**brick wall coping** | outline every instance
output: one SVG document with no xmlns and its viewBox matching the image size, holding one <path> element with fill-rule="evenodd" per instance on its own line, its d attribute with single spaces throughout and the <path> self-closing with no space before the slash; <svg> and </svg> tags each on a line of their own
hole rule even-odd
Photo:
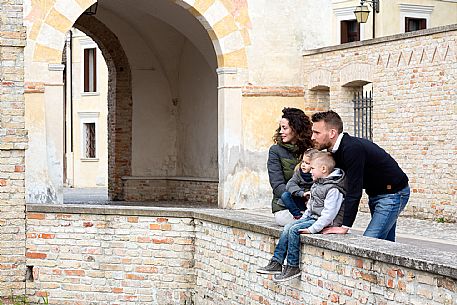
<svg viewBox="0 0 457 305">
<path fill-rule="evenodd" d="M 176 176 L 172 177 L 168 176 L 167 177 L 153 176 L 122 176 L 121 180 L 157 180 L 178 181 L 186 181 L 207 182 L 216 182 L 220 181 L 216 178 L 198 177 L 192 177 Z"/>
<path fill-rule="evenodd" d="M 443 26 L 433 28 L 410 32 L 387 36 L 361 41 L 357 41 L 338 45 L 319 48 L 315 49 L 305 50 L 303 56 L 307 56 L 340 50 L 348 49 L 362 46 L 366 46 L 389 42 L 422 36 L 426 36 L 446 32 L 453 31 L 457 30 L 457 24 L 453 24 L 449 25 Z"/>
<path fill-rule="evenodd" d="M 370 259 L 452 278 L 457 280 L 457 262 L 455 258 L 455 253 L 380 240 L 350 234 L 346 235 L 305 235 L 301 238 L 303 243 L 338 252 Z M 269 235 L 278 238 L 282 228 L 276 225 L 272 217 L 250 213 L 240 210 L 183 208 L 177 207 L 170 208 L 158 207 L 103 205 L 79 205 L 73 204 L 69 205 L 43 204 L 27 204 L 26 209 L 28 213 L 48 213 L 81 214 L 113 215 L 159 217 L 191 218 L 215 223 L 249 231 L 256 233 Z"/>
</svg>

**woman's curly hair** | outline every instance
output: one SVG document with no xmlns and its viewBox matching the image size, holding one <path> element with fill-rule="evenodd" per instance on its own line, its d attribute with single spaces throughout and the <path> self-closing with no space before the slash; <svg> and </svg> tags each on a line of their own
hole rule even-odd
<svg viewBox="0 0 457 305">
<path fill-rule="evenodd" d="M 311 122 L 309 118 L 301 109 L 293 108 L 284 108 L 282 111 L 283 114 L 282 117 L 288 120 L 290 126 L 297 136 L 297 143 L 296 143 L 299 148 L 299 154 L 301 155 L 309 148 L 314 147 L 311 137 L 312 135 Z M 282 143 L 281 135 L 280 134 L 281 126 L 279 126 L 274 135 L 273 138 L 274 143 L 277 144 Z"/>
</svg>

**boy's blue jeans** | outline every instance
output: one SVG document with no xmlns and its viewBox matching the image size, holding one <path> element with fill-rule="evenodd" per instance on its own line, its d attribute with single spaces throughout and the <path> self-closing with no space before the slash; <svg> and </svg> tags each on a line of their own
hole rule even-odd
<svg viewBox="0 0 457 305">
<path fill-rule="evenodd" d="M 405 208 L 410 196 L 410 188 L 408 186 L 398 192 L 393 194 L 385 194 L 374 196 L 369 196 L 369 201 L 368 203 L 372 218 L 364 234 L 364 236 L 372 237 L 391 241 L 395 241 L 396 222 L 401 211 Z"/>
<path fill-rule="evenodd" d="M 274 254 L 272 260 L 283 264 L 287 255 L 287 264 L 290 266 L 299 267 L 300 247 L 300 234 L 298 231 L 309 227 L 316 221 L 314 218 L 308 217 L 301 219 L 297 220 L 285 226 L 282 232 L 278 243 L 275 249 Z"/>
<path fill-rule="evenodd" d="M 294 217 L 301 217 L 302 215 L 301 211 L 307 210 L 306 209 L 306 207 L 305 202 L 303 197 L 300 197 L 294 196 L 289 192 L 284 192 L 281 197 L 281 199 L 285 206 L 290 212 Z"/>
</svg>

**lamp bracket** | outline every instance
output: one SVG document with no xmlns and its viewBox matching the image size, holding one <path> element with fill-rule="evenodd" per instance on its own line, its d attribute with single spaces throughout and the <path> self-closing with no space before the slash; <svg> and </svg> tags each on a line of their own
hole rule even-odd
<svg viewBox="0 0 457 305">
<path fill-rule="evenodd" d="M 360 4 L 363 5 L 364 5 L 365 2 L 369 4 L 373 9 L 376 13 L 379 13 L 379 0 L 361 0 Z"/>
</svg>

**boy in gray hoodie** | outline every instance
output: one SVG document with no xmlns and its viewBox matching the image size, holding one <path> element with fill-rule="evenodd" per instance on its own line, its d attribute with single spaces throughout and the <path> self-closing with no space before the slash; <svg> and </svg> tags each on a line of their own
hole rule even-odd
<svg viewBox="0 0 457 305">
<path fill-rule="evenodd" d="M 301 272 L 299 267 L 300 245 L 300 234 L 314 234 L 329 226 L 341 226 L 343 218 L 344 208 L 342 204 L 345 194 L 344 173 L 341 169 L 335 168 L 335 162 L 331 154 L 327 152 L 318 152 L 312 155 L 311 166 L 311 171 L 314 182 L 310 191 L 310 198 L 307 204 L 307 208 L 302 218 L 285 226 L 278 243 L 275 249 L 274 254 L 268 265 L 257 270 L 258 273 L 267 274 L 275 274 L 273 280 L 276 282 L 282 282 L 300 276 Z M 287 255 L 287 265 L 282 266 Z"/>
</svg>

